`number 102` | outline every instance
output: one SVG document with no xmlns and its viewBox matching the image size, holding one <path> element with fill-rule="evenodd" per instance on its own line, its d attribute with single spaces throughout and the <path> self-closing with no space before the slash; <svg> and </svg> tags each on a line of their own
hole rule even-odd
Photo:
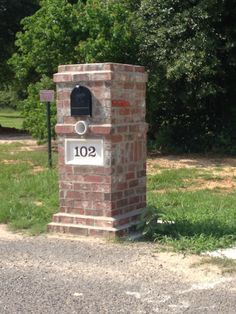
<svg viewBox="0 0 236 314">
<path fill-rule="evenodd" d="M 75 157 L 96 157 L 96 148 L 93 146 L 88 147 L 88 148 L 85 146 L 77 147 L 79 146 L 75 147 Z"/>
</svg>

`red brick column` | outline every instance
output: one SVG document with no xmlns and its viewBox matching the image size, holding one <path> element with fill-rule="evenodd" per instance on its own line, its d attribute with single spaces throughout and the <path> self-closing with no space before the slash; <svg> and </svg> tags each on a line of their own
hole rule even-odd
<svg viewBox="0 0 236 314">
<path fill-rule="evenodd" d="M 57 84 L 57 120 L 56 131 L 58 139 L 60 190 L 60 212 L 53 216 L 53 222 L 48 225 L 50 231 L 98 236 L 106 236 L 123 235 L 135 228 L 146 205 L 146 137 L 147 125 L 145 121 L 145 99 L 147 75 L 143 67 L 138 66 L 110 63 L 102 64 L 64 65 L 59 66 L 59 72 L 54 75 L 54 80 Z M 104 144 L 104 166 L 71 165 L 65 164 L 65 139 L 102 139 Z M 92 117 L 70 117 L 70 96 L 72 89 L 77 85 L 83 85 L 90 89 L 92 96 Z M 83 119 L 89 123 L 89 130 L 85 135 L 79 136 L 74 130 L 75 123 Z"/>
</svg>

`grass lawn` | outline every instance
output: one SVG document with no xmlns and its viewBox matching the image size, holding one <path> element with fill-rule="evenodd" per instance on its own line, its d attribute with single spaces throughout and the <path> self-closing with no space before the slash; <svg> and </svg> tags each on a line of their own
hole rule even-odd
<svg viewBox="0 0 236 314">
<path fill-rule="evenodd" d="M 147 238 L 156 241 L 165 247 L 180 251 L 185 251 L 197 253 L 204 251 L 233 245 L 236 241 L 236 174 L 235 165 L 219 161 L 212 164 L 202 164 L 193 159 L 189 164 L 185 162 L 181 163 L 175 161 L 169 162 L 167 156 L 161 159 L 148 159 L 148 211 L 143 223 L 143 229 Z M 45 231 L 47 223 L 51 221 L 52 214 L 58 210 L 58 177 L 56 168 L 49 170 L 47 166 L 47 151 L 31 150 L 22 143 L 0 144 L 0 223 L 8 223 L 13 229 L 28 229 L 33 235 Z M 56 157 L 54 153 L 54 166 L 56 163 Z M 231 159 L 232 163 L 236 163 L 236 159 Z"/>
<path fill-rule="evenodd" d="M 149 164 L 148 191 L 148 210 L 144 225 L 146 237 L 172 247 L 177 250 L 188 251 L 198 253 L 203 251 L 226 247 L 236 243 L 236 171 L 234 166 L 220 167 L 214 164 L 210 167 L 183 167 L 180 165 L 175 169 L 170 169 L 160 167 L 157 159 Z"/>
<path fill-rule="evenodd" d="M 57 171 L 55 168 L 50 171 L 47 167 L 47 151 L 25 151 L 24 144 L 15 143 L 13 144 L 0 144 L 0 200 L 0 223 L 8 223 L 12 229 L 28 229 L 33 234 L 37 234 L 46 230 L 46 225 L 51 219 L 52 214 L 58 209 L 58 186 Z M 55 164 L 55 155 L 54 158 L 54 166 Z"/>
<path fill-rule="evenodd" d="M 10 109 L 0 109 L 0 125 L 3 127 L 7 127 L 11 128 L 22 129 L 23 119 L 20 115 L 21 114 L 17 111 Z"/>
</svg>

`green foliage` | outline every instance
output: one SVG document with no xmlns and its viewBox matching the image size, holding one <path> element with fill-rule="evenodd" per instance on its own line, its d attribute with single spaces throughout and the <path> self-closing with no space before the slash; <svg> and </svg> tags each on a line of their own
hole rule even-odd
<svg viewBox="0 0 236 314">
<path fill-rule="evenodd" d="M 22 20 L 22 31 L 17 34 L 16 46 L 17 50 L 10 61 L 17 78 L 21 97 L 25 99 L 23 107 L 27 107 L 24 114 L 27 127 L 36 137 L 43 138 L 46 131 L 35 132 L 31 130 L 34 120 L 28 117 L 34 109 L 30 107 L 36 99 L 36 91 L 31 85 L 41 81 L 44 75 L 50 77 L 56 72 L 59 64 L 94 62 L 115 62 L 139 64 L 145 65 L 149 72 L 147 103 L 147 119 L 150 124 L 149 137 L 156 142 L 156 147 L 164 152 L 173 151 L 179 152 L 218 151 L 236 153 L 236 112 L 234 104 L 236 96 L 235 82 L 236 76 L 236 22 L 235 17 L 236 9 L 231 0 L 182 0 L 142 0 L 138 1 L 92 0 L 83 1 L 51 0 L 41 0 L 39 10 L 33 15 Z M 45 121 L 37 119 L 37 123 L 43 126 Z"/>
<path fill-rule="evenodd" d="M 28 98 L 21 102 L 19 106 L 21 110 L 23 118 L 24 116 L 23 128 L 31 133 L 33 137 L 34 137 L 41 141 L 45 140 L 47 137 L 46 114 L 46 108 L 45 103 L 41 103 L 39 100 L 39 91 L 43 89 L 52 88 L 53 84 L 52 80 L 46 76 L 43 75 L 40 81 L 34 84 L 30 84 L 28 88 Z M 55 133 L 54 126 L 56 122 L 56 104 L 52 102 L 51 106 L 51 132 L 53 137 L 55 137 Z"/>
<path fill-rule="evenodd" d="M 91 62 L 132 62 L 135 55 L 135 49 L 138 47 L 133 39 L 132 14 L 127 8 L 125 2 L 89 0 L 87 2 L 78 0 L 74 5 L 65 0 L 42 0 L 40 9 L 32 16 L 26 18 L 22 21 L 23 31 L 17 34 L 16 46 L 18 48 L 16 53 L 11 57 L 10 63 L 14 69 L 17 78 L 25 99 L 22 104 L 23 114 L 26 119 L 25 124 L 25 128 L 31 132 L 36 138 L 43 139 L 46 133 L 44 125 L 44 119 L 38 99 L 38 92 L 41 87 L 48 88 L 51 84 L 50 80 L 45 80 L 45 76 L 52 77 L 53 73 L 57 72 L 58 65 L 63 64 Z"/>
<path fill-rule="evenodd" d="M 30 83 L 39 81 L 42 75 L 46 75 L 50 76 L 57 70 L 57 66 L 63 62 L 70 63 L 75 61 L 75 55 L 73 47 L 75 46 L 77 35 L 74 30 L 76 27 L 76 17 L 71 5 L 64 0 L 54 0 L 52 1 L 46 0 L 41 1 L 41 7 L 34 15 L 27 17 L 22 21 L 23 31 L 18 33 L 16 43 L 17 51 L 11 58 L 10 63 L 13 67 L 17 78 L 21 83 L 24 89 Z"/>
<path fill-rule="evenodd" d="M 233 143 L 236 117 L 234 107 L 235 98 L 236 94 L 234 84 L 236 73 L 235 32 L 236 26 L 234 17 L 236 8 L 230 0 L 191 1 L 167 0 L 143 0 L 139 12 L 141 30 L 140 34 L 141 40 L 140 59 L 148 68 L 150 72 L 149 82 L 148 109 L 148 119 L 150 123 L 150 134 L 152 138 L 157 140 L 162 151 L 174 150 L 193 151 L 214 150 L 221 140 L 227 139 L 227 146 L 228 150 Z"/>
<path fill-rule="evenodd" d="M 98 0 L 88 0 L 84 8 L 79 15 L 80 28 L 83 32 L 85 34 L 84 39 L 79 42 L 76 49 L 80 58 L 78 59 L 87 62 L 116 62 L 131 63 L 134 61 L 137 48 L 135 40 L 130 41 L 134 36 L 134 31 L 132 26 L 133 16 L 122 2 L 118 3 L 115 1 L 106 1 L 102 2 Z"/>
<path fill-rule="evenodd" d="M 8 59 L 14 51 L 14 46 L 15 36 L 16 32 L 20 30 L 20 23 L 21 19 L 35 12 L 38 7 L 38 0 L 1 0 L 0 9 L 0 48 L 1 46 L 0 53 L 0 70 L 1 74 L 0 85 L 5 85 L 6 81 L 10 81 L 12 78 L 12 74 L 7 64 Z"/>
<path fill-rule="evenodd" d="M 135 49 L 135 42 L 130 40 L 133 36 L 131 15 L 125 5 L 110 1 L 103 2 L 96 0 L 88 0 L 85 5 L 82 0 L 73 5 L 64 0 L 43 0 L 41 3 L 41 8 L 32 16 L 26 18 L 22 21 L 23 27 L 23 32 L 18 33 L 16 44 L 18 48 L 17 52 L 13 55 L 10 61 L 15 71 L 17 78 L 26 81 L 26 85 L 30 82 L 39 80 L 43 74 L 50 76 L 56 71 L 59 64 L 91 62 L 106 62 L 110 61 L 117 62 L 125 62 Z"/>
<path fill-rule="evenodd" d="M 3 87 L 0 91 L 0 108 L 7 108 L 16 109 L 18 101 L 18 99 L 16 91 L 10 86 L 5 86 L 7 87 Z"/>
</svg>

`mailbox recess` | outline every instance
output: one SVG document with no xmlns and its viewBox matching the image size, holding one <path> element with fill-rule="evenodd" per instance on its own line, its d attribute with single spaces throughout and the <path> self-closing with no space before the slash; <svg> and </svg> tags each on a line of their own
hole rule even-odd
<svg viewBox="0 0 236 314">
<path fill-rule="evenodd" d="M 70 98 L 71 100 L 71 116 L 91 116 L 92 114 L 92 96 L 90 91 L 87 87 L 83 86 L 77 86 L 72 90 Z"/>
<path fill-rule="evenodd" d="M 48 225 L 49 231 L 94 236 L 122 236 L 134 229 L 139 224 L 141 215 L 146 207 L 146 137 L 147 125 L 145 121 L 145 102 L 147 75 L 143 67 L 130 65 L 111 63 L 102 63 L 98 64 L 80 64 L 59 66 L 59 72 L 53 76 L 57 86 L 57 122 L 56 129 L 58 145 L 59 163 L 59 175 L 60 209 L 58 213 L 53 216 L 53 221 Z"/>
</svg>

